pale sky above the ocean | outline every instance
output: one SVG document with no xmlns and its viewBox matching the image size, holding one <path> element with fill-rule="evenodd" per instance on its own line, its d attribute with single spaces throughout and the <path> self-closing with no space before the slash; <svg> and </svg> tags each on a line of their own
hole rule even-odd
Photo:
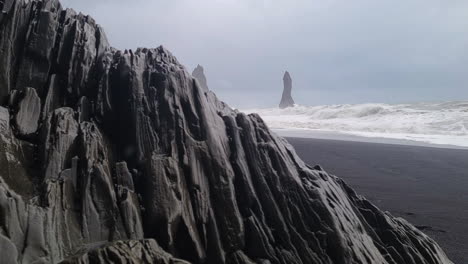
<svg viewBox="0 0 468 264">
<path fill-rule="evenodd" d="M 182 64 L 192 71 L 197 64 L 204 65 L 209 87 L 232 106 L 242 108 L 276 106 L 281 98 L 283 72 L 288 69 L 293 79 L 293 96 L 297 103 L 305 105 L 377 102 L 389 103 L 450 100 L 468 100 L 468 1 L 460 0 L 250 0 L 62 0 L 64 5 L 93 16 L 104 28 L 112 45 L 117 48 L 155 47 L 163 45 L 174 53 Z"/>
</svg>

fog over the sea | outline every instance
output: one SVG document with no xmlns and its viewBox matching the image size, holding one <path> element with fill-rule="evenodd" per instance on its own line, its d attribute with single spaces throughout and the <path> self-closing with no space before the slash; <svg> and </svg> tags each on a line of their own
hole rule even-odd
<svg viewBox="0 0 468 264">
<path fill-rule="evenodd" d="M 293 96 L 297 103 L 305 105 L 377 102 L 388 103 L 468 99 L 468 0 L 245 0 L 61 0 L 64 5 L 91 15 L 104 27 L 112 45 L 118 48 L 155 47 L 161 44 L 171 50 L 191 72 L 198 63 L 204 66 L 210 88 L 216 92 L 220 98 L 235 107 L 243 108 L 275 106 L 279 103 L 282 91 L 282 75 L 285 69 L 291 72 L 293 80 Z"/>
</svg>

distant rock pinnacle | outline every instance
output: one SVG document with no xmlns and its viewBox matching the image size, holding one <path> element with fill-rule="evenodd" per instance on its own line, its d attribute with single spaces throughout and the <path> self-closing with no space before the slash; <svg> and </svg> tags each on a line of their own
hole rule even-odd
<svg viewBox="0 0 468 264">
<path fill-rule="evenodd" d="M 293 99 L 291 94 L 292 88 L 292 80 L 290 75 L 288 71 L 286 71 L 283 78 L 284 88 L 281 101 L 279 107 L 282 109 L 289 107 L 294 106 L 295 103 Z"/>
<path fill-rule="evenodd" d="M 205 76 L 203 67 L 201 65 L 197 65 L 192 74 L 192 75 L 198 82 L 203 90 L 208 91 L 209 89 L 207 83 L 207 81 L 206 76 Z"/>
</svg>

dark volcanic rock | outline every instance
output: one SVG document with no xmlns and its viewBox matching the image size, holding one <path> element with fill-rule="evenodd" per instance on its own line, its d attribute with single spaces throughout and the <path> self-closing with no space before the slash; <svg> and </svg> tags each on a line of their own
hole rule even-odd
<svg viewBox="0 0 468 264">
<path fill-rule="evenodd" d="M 189 264 L 189 262 L 175 258 L 166 252 L 159 246 L 155 240 L 143 240 L 141 241 L 118 241 L 104 245 L 100 244 L 92 245 L 95 247 L 90 247 L 81 255 L 75 256 L 61 262 L 63 264 L 70 264 L 74 263 L 78 264 L 101 263 L 108 263 L 111 255 L 112 257 L 112 263 L 116 263 L 139 264 L 143 263 L 164 264 Z"/>
<path fill-rule="evenodd" d="M 294 106 L 295 103 L 293 99 L 291 94 L 292 90 L 292 80 L 288 71 L 286 71 L 283 78 L 284 88 L 281 100 L 279 107 L 282 109 Z"/>
<path fill-rule="evenodd" d="M 245 114 L 232 110 L 203 88 L 165 48 L 118 51 L 110 47 L 102 30 L 90 17 L 61 8 L 57 1 L 10 0 L 1 2 L 4 12 L 0 20 L 0 149 L 0 246 L 2 263 L 268 263 L 276 264 L 291 263 L 451 263 L 436 243 L 410 224 L 381 211 L 353 191 L 337 177 L 328 174 L 320 168 L 312 168 L 301 161 L 287 142 L 270 132 L 259 116 Z M 23 118 L 34 121 L 30 124 L 19 117 L 14 104 L 27 87 L 35 87 L 38 96 L 33 94 L 18 108 L 26 113 Z M 28 128 L 28 134 L 38 124 L 37 135 L 27 143 L 21 134 L 13 133 L 15 124 Z M 41 108 L 38 122 L 32 112 L 37 106 Z M 11 109 L 4 108 L 11 93 Z M 16 115 L 11 123 L 10 112 Z"/>
<path fill-rule="evenodd" d="M 207 83 L 207 81 L 206 76 L 205 76 L 203 67 L 201 65 L 197 65 L 197 66 L 193 71 L 192 75 L 199 83 L 199 84 L 204 91 L 208 91 L 209 89 Z"/>
</svg>

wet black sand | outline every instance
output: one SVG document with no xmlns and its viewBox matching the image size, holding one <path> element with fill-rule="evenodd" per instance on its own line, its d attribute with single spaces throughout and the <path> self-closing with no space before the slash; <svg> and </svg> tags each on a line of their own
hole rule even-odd
<svg viewBox="0 0 468 264">
<path fill-rule="evenodd" d="M 421 229 L 440 244 L 451 260 L 458 264 L 468 263 L 468 150 L 424 147 L 419 146 L 397 145 L 304 138 L 287 138 L 302 159 L 311 165 L 320 164 L 325 170 L 342 178 L 359 193 L 365 196 L 380 208 L 389 212 L 396 216 L 403 217 Z"/>
</svg>

